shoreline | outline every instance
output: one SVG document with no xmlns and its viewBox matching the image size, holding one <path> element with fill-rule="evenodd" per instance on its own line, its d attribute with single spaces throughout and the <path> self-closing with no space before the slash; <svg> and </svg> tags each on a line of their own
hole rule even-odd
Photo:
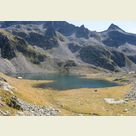
<svg viewBox="0 0 136 136">
<path fill-rule="evenodd" d="M 0 74 L 0 76 L 7 80 L 8 83 L 12 85 L 15 89 L 14 92 L 18 98 L 19 98 L 29 103 L 44 106 L 51 106 L 60 110 L 60 115 L 81 115 L 79 114 L 86 115 L 114 115 L 121 115 L 121 114 L 125 115 L 129 115 L 130 113 L 125 112 L 122 110 L 132 106 L 130 105 L 132 104 L 115 105 L 111 105 L 104 102 L 104 98 L 108 98 L 121 99 L 132 89 L 132 85 L 130 83 L 126 84 L 125 83 L 121 86 L 112 87 L 100 88 L 87 88 L 75 89 L 71 89 L 64 91 L 57 91 L 52 89 L 44 88 L 46 89 L 38 88 L 34 88 L 34 85 L 36 84 L 43 83 L 47 83 L 51 81 L 47 80 L 33 80 L 19 79 L 13 78 L 3 74 Z M 86 78 L 93 77 L 93 78 L 97 76 L 97 78 L 98 74 L 92 75 L 88 74 Z M 111 81 L 118 77 L 115 77 L 117 76 L 111 78 L 107 76 L 106 80 Z M 102 76 L 99 76 L 99 78 L 103 79 L 102 78 Z M 97 90 L 97 92 L 94 91 Z M 133 113 L 131 113 L 131 114 L 135 114 Z"/>
</svg>

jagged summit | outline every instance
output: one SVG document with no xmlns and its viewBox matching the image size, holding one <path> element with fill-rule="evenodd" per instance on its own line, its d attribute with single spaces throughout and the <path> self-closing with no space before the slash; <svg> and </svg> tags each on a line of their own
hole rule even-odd
<svg viewBox="0 0 136 136">
<path fill-rule="evenodd" d="M 116 30 L 125 31 L 123 30 L 119 27 L 116 25 L 112 23 L 109 27 L 109 28 L 107 29 L 111 31 L 112 30 Z"/>
<path fill-rule="evenodd" d="M 78 38 L 82 38 L 83 37 L 87 39 L 89 38 L 89 34 L 90 32 L 87 28 L 86 29 L 84 25 L 79 26 L 81 27 L 77 27 L 76 31 L 76 35 Z"/>
<path fill-rule="evenodd" d="M 79 27 L 81 28 L 85 28 L 84 24 Z"/>
</svg>

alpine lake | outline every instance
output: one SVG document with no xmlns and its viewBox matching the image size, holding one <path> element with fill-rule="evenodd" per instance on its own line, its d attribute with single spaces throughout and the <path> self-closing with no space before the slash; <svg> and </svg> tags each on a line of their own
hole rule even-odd
<svg viewBox="0 0 136 136">
<path fill-rule="evenodd" d="M 103 88 L 110 87 L 119 86 L 119 84 L 105 80 L 97 79 L 89 79 L 84 76 L 73 75 L 69 74 L 51 74 L 35 73 L 8 73 L 6 74 L 12 77 L 22 77 L 23 79 L 36 80 L 51 80 L 52 82 L 37 85 L 37 87 L 44 88 L 49 88 L 59 91 L 64 91 L 70 89 L 87 88 Z"/>
</svg>

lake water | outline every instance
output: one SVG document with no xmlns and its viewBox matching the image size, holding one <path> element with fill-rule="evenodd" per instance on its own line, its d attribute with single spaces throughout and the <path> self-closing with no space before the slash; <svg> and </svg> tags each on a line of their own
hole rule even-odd
<svg viewBox="0 0 136 136">
<path fill-rule="evenodd" d="M 118 86 L 118 84 L 104 80 L 90 79 L 88 79 L 82 76 L 72 75 L 56 74 L 40 74 L 24 73 L 9 73 L 7 74 L 13 77 L 21 76 L 25 79 L 36 80 L 52 80 L 54 81 L 50 83 L 40 84 L 35 87 L 48 88 L 49 88 L 57 90 L 63 90 L 61 91 L 69 89 L 84 88 L 102 88 L 109 87 Z"/>
</svg>

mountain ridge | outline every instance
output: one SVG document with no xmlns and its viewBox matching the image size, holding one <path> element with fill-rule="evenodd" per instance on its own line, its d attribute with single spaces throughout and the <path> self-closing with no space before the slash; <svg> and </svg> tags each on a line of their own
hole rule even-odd
<svg viewBox="0 0 136 136">
<path fill-rule="evenodd" d="M 69 72 L 74 69 L 80 67 L 89 67 L 93 69 L 98 69 L 114 71 L 124 71 L 136 70 L 136 54 L 135 56 L 136 50 L 136 34 L 127 33 L 116 25 L 115 24 L 111 24 L 108 29 L 102 32 L 91 31 L 83 25 L 79 27 L 69 23 L 65 21 L 2 21 L 0 24 L 0 55 L 1 57 L 0 66 L 4 67 L 2 63 L 5 59 L 14 67 L 15 71 L 14 72 L 61 72 L 59 71 Z M 6 63 L 4 72 L 13 72 L 6 69 L 7 65 Z M 22 58 L 18 56 L 22 56 L 23 60 L 21 65 L 18 61 Z M 1 68 L 0 71 L 4 71 Z M 133 55 L 130 54 L 133 53 Z M 23 69 L 23 71 L 20 70 Z"/>
</svg>

